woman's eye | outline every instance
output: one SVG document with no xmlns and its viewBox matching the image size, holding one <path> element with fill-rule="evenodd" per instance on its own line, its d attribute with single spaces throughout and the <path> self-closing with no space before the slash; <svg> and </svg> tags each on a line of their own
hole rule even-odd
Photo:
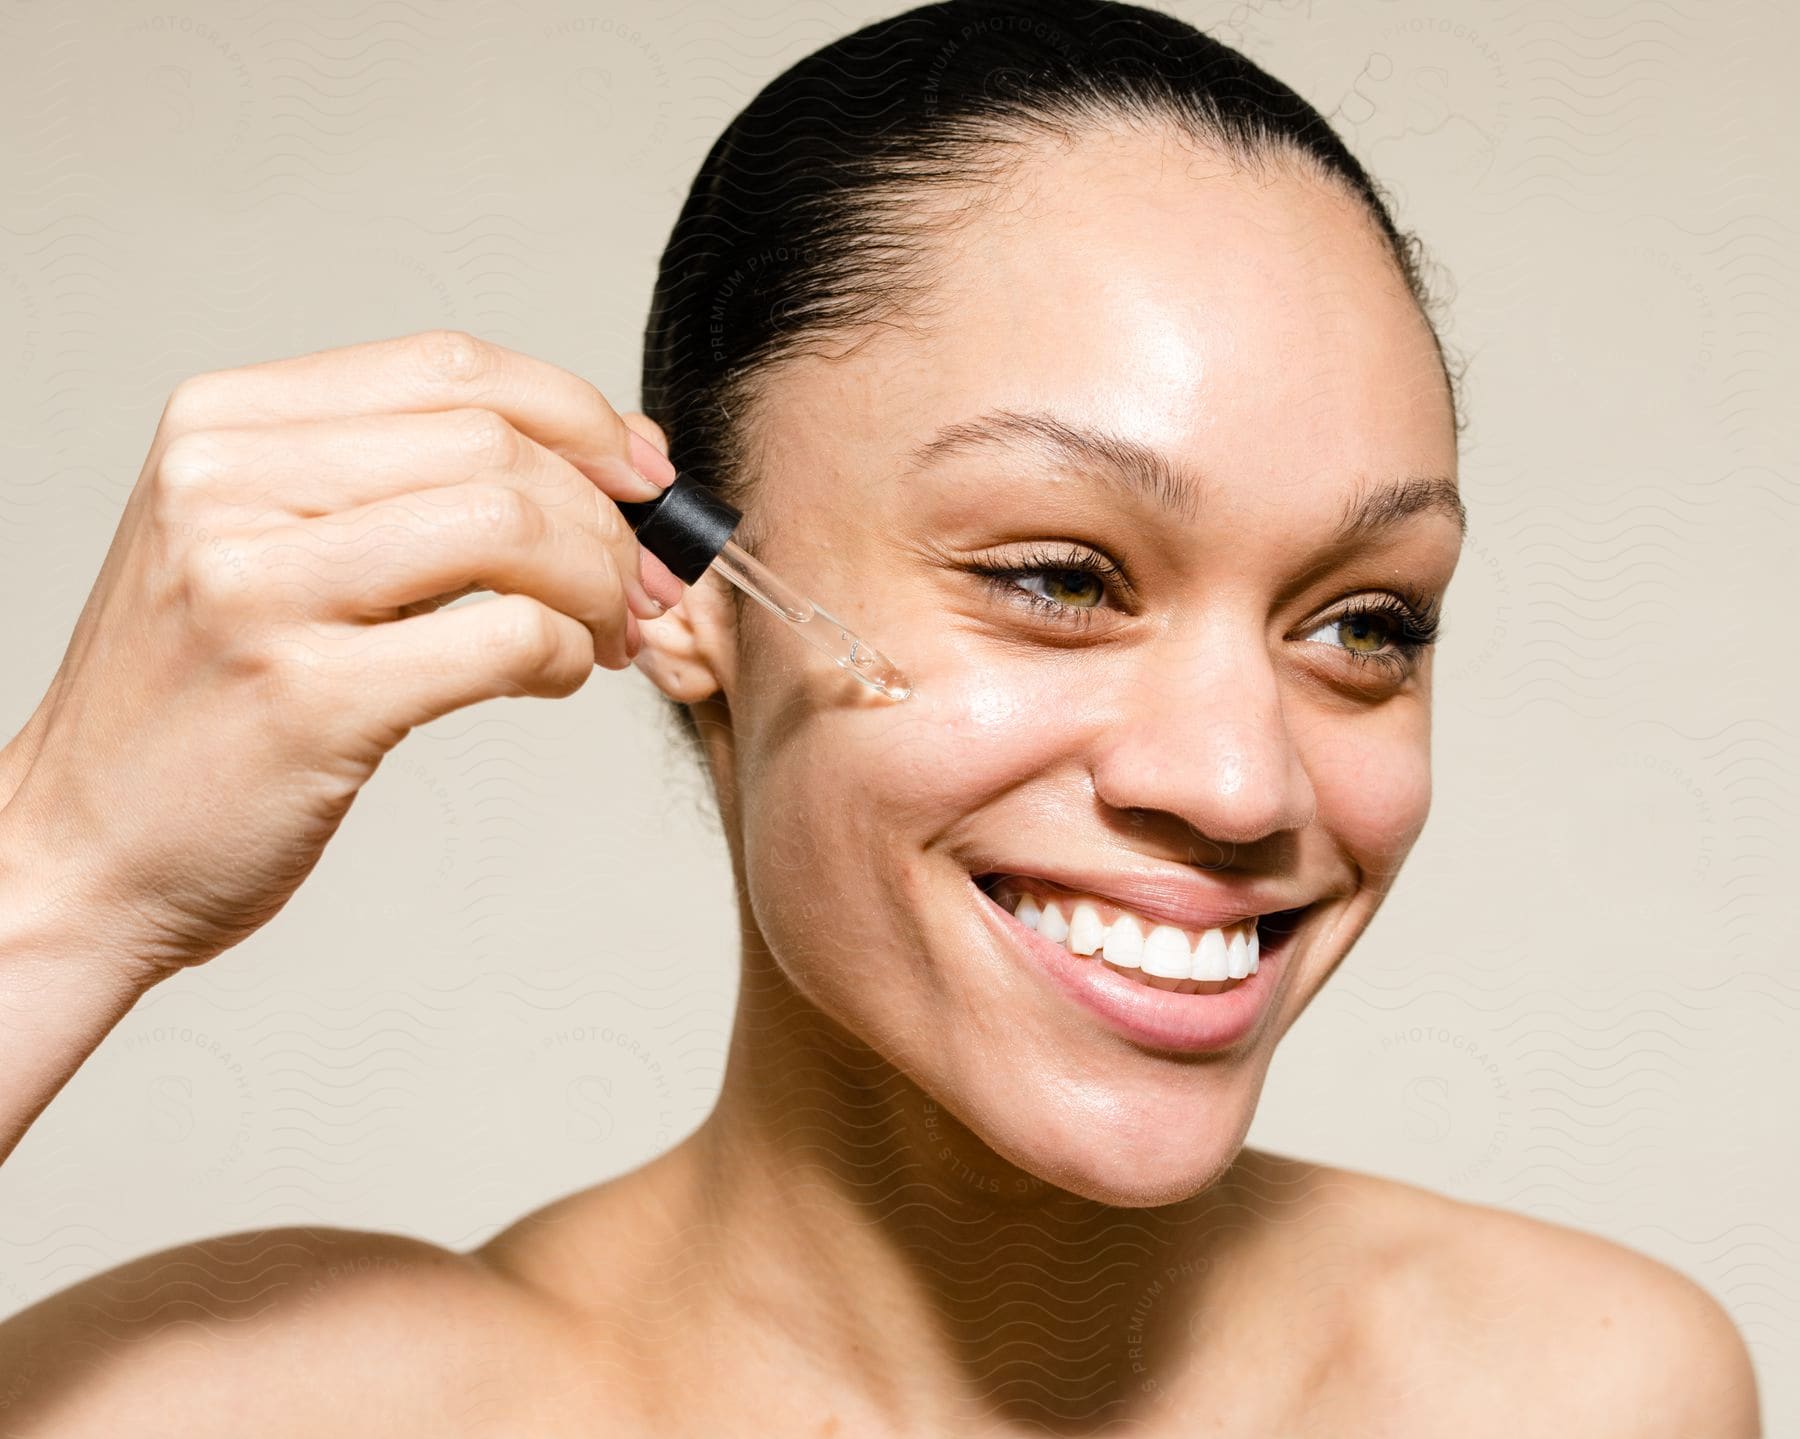
<svg viewBox="0 0 1800 1439">
<path fill-rule="evenodd" d="M 1088 625 L 1110 600 L 1121 600 L 1131 592 L 1123 571 L 1107 557 L 1086 547 L 1072 544 L 1057 550 L 1042 549 L 1004 562 L 964 565 L 970 572 L 980 577 L 997 597 L 1052 622 L 1080 626 Z"/>
<path fill-rule="evenodd" d="M 1076 608 L 1093 608 L 1105 600 L 1105 586 L 1096 574 L 1073 570 L 1030 570 L 1021 572 L 1014 582 L 1029 590 L 1032 582 L 1041 583 L 1042 588 L 1032 592 L 1056 603 Z"/>
<path fill-rule="evenodd" d="M 1337 649 L 1361 666 L 1380 666 L 1399 680 L 1412 673 L 1426 650 L 1437 642 L 1440 631 L 1440 609 L 1437 601 L 1414 598 L 1411 602 L 1392 596 L 1354 601 L 1350 606 L 1302 637 L 1306 640 L 1323 643 Z"/>
<path fill-rule="evenodd" d="M 1304 638 L 1337 645 L 1355 654 L 1369 654 L 1378 653 L 1394 642 L 1394 623 L 1380 614 L 1361 613 L 1340 616 L 1325 624 Z"/>
</svg>

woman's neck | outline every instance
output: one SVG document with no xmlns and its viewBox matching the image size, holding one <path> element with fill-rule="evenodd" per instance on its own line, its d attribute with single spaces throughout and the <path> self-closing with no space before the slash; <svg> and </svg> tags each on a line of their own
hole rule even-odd
<svg viewBox="0 0 1800 1439">
<path fill-rule="evenodd" d="M 669 1299 L 685 1312 L 658 1316 L 687 1336 L 725 1335 L 722 1351 L 706 1361 L 715 1374 L 751 1336 L 755 1367 L 807 1392 L 862 1396 L 868 1420 L 971 1433 L 984 1426 L 1033 1432 L 1131 1417 L 1148 1395 L 1170 1392 L 1177 1368 L 1185 1390 L 1215 1362 L 1241 1366 L 1244 1352 L 1230 1338 L 1269 1296 L 1257 1275 L 1270 1230 L 1300 1199 L 1259 1157 L 1245 1150 L 1203 1194 L 1181 1203 L 1150 1209 L 1117 1209 L 1053 1187 L 1006 1162 L 892 1067 L 799 995 L 767 954 L 749 950 L 722 1096 L 707 1122 L 673 1156 L 662 1177 L 684 1279 Z"/>
</svg>

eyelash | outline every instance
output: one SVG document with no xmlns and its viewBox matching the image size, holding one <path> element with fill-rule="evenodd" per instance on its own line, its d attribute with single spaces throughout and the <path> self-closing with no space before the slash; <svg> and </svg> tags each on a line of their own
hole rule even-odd
<svg viewBox="0 0 1800 1439">
<path fill-rule="evenodd" d="M 1053 622 L 1085 631 L 1099 606 L 1068 606 L 1021 587 L 1019 580 L 1047 575 L 1085 574 L 1100 578 L 1110 599 L 1131 592 L 1125 573 L 1106 556 L 1072 544 L 1059 552 L 1041 548 L 1008 565 L 967 564 L 968 571 L 985 579 L 994 592 L 1009 602 L 1021 603 Z M 1376 664 L 1402 679 L 1413 670 L 1424 650 L 1439 642 L 1441 603 L 1410 592 L 1358 598 L 1316 626 L 1341 625 L 1376 616 L 1394 629 L 1387 649 L 1377 653 L 1357 652 L 1341 646 L 1334 646 L 1359 665 Z"/>
<path fill-rule="evenodd" d="M 1379 596 L 1360 597 L 1322 623 L 1343 625 L 1371 615 L 1387 621 L 1394 631 L 1387 650 L 1377 653 L 1365 653 L 1337 647 L 1360 665 L 1375 664 L 1388 669 L 1396 679 L 1403 679 L 1413 671 L 1424 651 L 1436 643 L 1440 635 L 1440 603 L 1415 595 L 1383 594 Z"/>
<path fill-rule="evenodd" d="M 1028 577 L 1077 573 L 1097 577 L 1105 584 L 1108 598 L 1130 590 L 1122 570 L 1107 557 L 1072 544 L 1060 552 L 1041 549 L 1023 556 L 1016 563 L 1005 565 L 974 564 L 967 566 L 970 572 L 986 579 L 993 590 L 1003 598 L 1024 604 L 1053 621 L 1084 629 L 1093 623 L 1092 617 L 1098 606 L 1088 607 L 1065 605 L 1021 587 L 1017 582 Z"/>
</svg>

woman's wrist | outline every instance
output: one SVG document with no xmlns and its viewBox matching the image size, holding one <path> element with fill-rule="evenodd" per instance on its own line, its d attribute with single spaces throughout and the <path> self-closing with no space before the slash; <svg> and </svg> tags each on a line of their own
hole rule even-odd
<svg viewBox="0 0 1800 1439">
<path fill-rule="evenodd" d="M 35 1118 L 138 999 L 162 977 L 150 965 L 135 962 L 100 937 L 92 908 L 84 912 L 83 887 L 77 872 L 54 863 L 12 811 L 0 810 L 0 1160 L 4 1159 Z"/>
<path fill-rule="evenodd" d="M 179 967 L 157 963 L 144 936 L 145 922 L 97 862 L 97 835 L 69 821 L 73 810 L 25 783 L 0 808 L 0 971 L 24 962 L 27 956 L 45 956 L 95 975 L 108 985 L 123 985 L 141 994 Z"/>
<path fill-rule="evenodd" d="M 40 706 L 18 733 L 0 749 L 0 819 L 18 791 L 34 761 L 45 719 L 45 706 Z M 0 862 L 4 861 L 4 851 L 0 851 Z"/>
</svg>

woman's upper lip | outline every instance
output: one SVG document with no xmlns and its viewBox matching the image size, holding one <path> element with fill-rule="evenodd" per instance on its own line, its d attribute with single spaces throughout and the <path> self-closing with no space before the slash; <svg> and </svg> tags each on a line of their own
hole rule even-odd
<svg viewBox="0 0 1800 1439">
<path fill-rule="evenodd" d="M 981 867 L 976 875 L 1004 875 L 1074 895 L 1090 895 L 1113 902 L 1147 918 L 1189 930 L 1227 927 L 1239 921 L 1301 907 L 1312 901 L 1306 896 L 1265 886 L 1225 884 L 1191 871 L 1050 865 L 1038 860 L 1012 862 L 998 859 Z"/>
</svg>

